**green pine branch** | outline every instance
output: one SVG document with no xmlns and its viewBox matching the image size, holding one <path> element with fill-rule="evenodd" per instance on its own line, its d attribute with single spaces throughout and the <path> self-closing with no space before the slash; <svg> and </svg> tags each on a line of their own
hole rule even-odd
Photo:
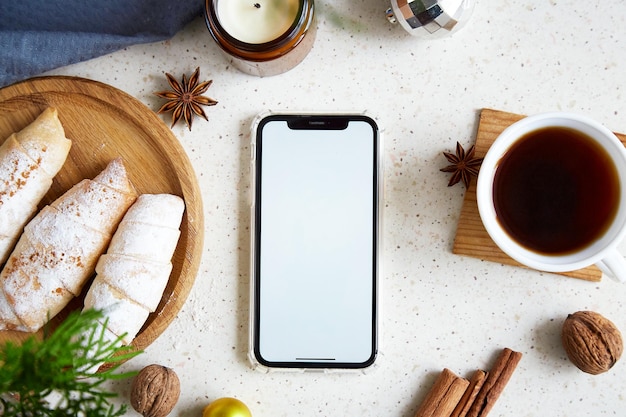
<svg viewBox="0 0 626 417">
<path fill-rule="evenodd" d="M 108 401 L 117 395 L 102 389 L 101 385 L 108 380 L 131 377 L 136 373 L 116 373 L 117 368 L 125 361 L 141 353 L 130 347 L 122 346 L 121 337 L 114 340 L 108 340 L 105 333 L 106 321 L 101 326 L 100 321 L 104 318 L 102 312 L 95 310 L 87 310 L 82 313 L 73 311 L 53 333 L 45 332 L 43 340 L 31 336 L 20 345 L 10 342 L 0 347 L 0 415 L 9 417 L 56 416 L 112 417 L 124 415 L 127 407 L 123 405 L 117 408 Z M 94 373 L 103 362 L 111 365 L 106 371 Z"/>
</svg>

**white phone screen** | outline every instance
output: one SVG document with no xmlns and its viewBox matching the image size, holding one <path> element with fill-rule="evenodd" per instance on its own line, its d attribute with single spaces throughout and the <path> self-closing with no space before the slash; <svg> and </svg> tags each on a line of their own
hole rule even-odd
<svg viewBox="0 0 626 417">
<path fill-rule="evenodd" d="M 261 126 L 260 134 L 257 138 L 256 255 L 256 354 L 264 363 L 299 367 L 303 364 L 342 367 L 357 367 L 374 361 L 376 347 L 376 304 L 377 184 L 377 132 L 374 124 L 367 120 L 348 120 L 344 128 L 329 129 L 315 123 L 306 128 L 292 129 L 286 120 L 271 120 Z"/>
</svg>

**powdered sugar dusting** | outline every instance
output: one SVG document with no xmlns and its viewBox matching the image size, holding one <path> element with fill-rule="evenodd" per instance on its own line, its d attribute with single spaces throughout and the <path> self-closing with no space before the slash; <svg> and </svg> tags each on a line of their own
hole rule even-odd
<svg viewBox="0 0 626 417">
<path fill-rule="evenodd" d="M 30 331 L 37 331 L 47 319 L 53 317 L 70 301 L 74 294 L 79 294 L 85 282 L 93 273 L 98 257 L 105 251 L 114 228 L 135 198 L 134 190 L 127 177 L 120 159 L 116 161 L 96 177 L 115 185 L 126 184 L 126 190 L 133 190 L 129 195 L 123 191 L 88 180 L 83 181 L 45 208 L 28 224 L 0 275 L 0 279 L 8 302 L 17 316 Z M 115 179 L 116 175 L 123 175 L 122 179 Z M 105 221 L 104 217 L 111 218 Z"/>
<path fill-rule="evenodd" d="M 155 310 L 159 303 L 163 292 L 167 284 L 172 267 L 171 263 L 157 263 L 117 254 L 107 254 L 100 257 L 96 267 L 97 276 L 95 280 L 103 280 L 123 293 L 130 299 L 144 306 L 151 312 Z"/>
<path fill-rule="evenodd" d="M 108 330 L 120 337 L 124 335 L 123 344 L 129 344 L 133 340 L 136 334 L 148 317 L 149 313 L 144 307 L 130 300 L 123 294 L 102 280 L 98 280 L 90 288 L 85 298 L 85 308 L 93 308 L 103 311 L 108 320 Z"/>
<path fill-rule="evenodd" d="M 133 195 L 137 194 L 134 187 L 130 181 L 125 167 L 122 158 L 119 157 L 112 160 L 104 170 L 94 178 L 95 182 L 105 185 L 120 192 Z"/>
<path fill-rule="evenodd" d="M 58 119 L 56 109 L 49 108 L 45 111 L 32 123 L 16 134 L 11 135 L 0 147 L 0 235 L 10 237 L 15 241 L 26 223 L 36 211 L 37 206 L 52 184 L 52 179 L 62 167 L 66 159 L 72 142 L 65 138 L 63 128 Z M 4 262 L 9 254 L 9 250 L 0 251 L 0 263 Z"/>
<path fill-rule="evenodd" d="M 182 198 L 171 194 L 143 194 L 138 197 L 136 201 L 125 216 L 123 221 L 130 222 L 144 223 L 178 230 L 180 226 L 185 207 Z"/>
<path fill-rule="evenodd" d="M 51 204 L 60 211 L 72 217 L 75 222 L 100 231 L 110 236 L 120 221 L 125 212 L 136 199 L 136 194 L 121 160 L 117 158 L 109 163 L 106 169 L 92 180 L 84 180 L 74 186 L 62 197 Z"/>
<path fill-rule="evenodd" d="M 129 222 L 124 220 L 113 237 L 108 249 L 108 253 L 115 254 L 121 254 L 153 262 L 163 263 L 165 264 L 169 262 L 175 250 L 180 234 L 180 230 L 147 225 L 143 223 L 133 222 Z"/>
<path fill-rule="evenodd" d="M 64 129 L 58 118 L 57 110 L 53 108 L 48 108 L 38 116 L 36 120 L 16 134 L 16 138 L 26 155 L 51 177 L 53 177 L 60 170 L 64 163 L 72 143 L 65 135 Z"/>
<path fill-rule="evenodd" d="M 5 293 L 9 302 L 12 306 L 16 316 L 18 317 L 28 331 L 34 332 L 40 329 L 47 321 L 48 317 L 53 317 L 72 299 L 73 295 L 63 287 L 58 281 L 47 279 L 41 279 L 36 275 L 27 275 L 18 269 L 10 268 L 10 273 L 3 274 L 3 282 Z"/>
<path fill-rule="evenodd" d="M 137 305 L 143 306 L 145 312 L 154 312 L 159 304 L 171 273 L 172 268 L 171 259 L 176 247 L 180 234 L 179 228 L 184 210 L 184 204 L 182 198 L 169 194 L 142 194 L 126 213 L 112 239 L 106 255 L 101 256 L 96 266 L 97 274 L 85 304 L 85 309 L 89 306 L 99 306 L 106 311 L 112 321 L 108 328 L 115 332 L 124 331 L 134 336 L 141 328 L 147 318 L 138 314 Z M 140 324 L 137 320 L 117 324 L 117 317 L 131 317 L 142 317 Z"/>
<path fill-rule="evenodd" d="M 22 324 L 18 317 L 16 316 L 5 295 L 3 289 L 0 289 L 0 330 L 14 330 L 19 329 Z"/>
<path fill-rule="evenodd" d="M 98 231 L 73 223 L 71 217 L 57 211 L 53 207 L 47 206 L 27 226 L 15 250 L 7 263 L 7 267 L 16 267 L 30 275 L 36 275 L 42 280 L 59 280 L 64 287 L 76 295 L 80 293 L 85 282 L 93 273 L 98 258 L 106 249 L 109 240 L 108 236 Z"/>
</svg>

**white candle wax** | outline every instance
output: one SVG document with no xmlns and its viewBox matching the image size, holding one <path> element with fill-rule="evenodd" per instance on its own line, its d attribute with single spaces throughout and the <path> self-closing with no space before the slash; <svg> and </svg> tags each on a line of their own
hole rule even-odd
<svg viewBox="0 0 626 417">
<path fill-rule="evenodd" d="M 289 29 L 296 19 L 300 5 L 300 0 L 219 0 L 217 6 L 217 16 L 221 25 L 227 33 L 236 39 L 245 43 L 256 44 L 265 43 L 276 39 L 282 35 Z"/>
</svg>

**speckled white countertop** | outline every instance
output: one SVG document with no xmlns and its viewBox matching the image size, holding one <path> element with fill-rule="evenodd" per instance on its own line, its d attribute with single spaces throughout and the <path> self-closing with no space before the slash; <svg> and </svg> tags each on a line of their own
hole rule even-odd
<svg viewBox="0 0 626 417">
<path fill-rule="evenodd" d="M 200 416 L 203 407 L 217 397 L 234 396 L 248 404 L 255 417 L 332 416 L 411 417 L 444 366 L 467 378 L 475 368 L 489 368 L 500 348 L 509 347 L 525 355 L 490 416 L 610 416 L 626 414 L 626 358 L 607 373 L 596 377 L 582 373 L 569 362 L 560 343 L 560 326 L 568 313 L 588 309 L 602 313 L 626 333 L 626 287 L 605 278 L 598 284 L 454 255 L 451 251 L 464 193 L 463 185 L 447 188 L 448 176 L 438 170 L 447 164 L 441 153 L 454 148 L 455 143 L 473 144 L 479 109 L 486 107 L 525 114 L 554 110 L 581 112 L 598 120 L 615 131 L 626 132 L 626 8 L 621 0 L 544 0 L 540 1 L 496 0 L 478 2 L 468 25 L 453 36 L 442 40 L 417 40 L 385 19 L 386 0 L 317 0 L 317 40 L 306 60 L 292 71 L 272 78 L 256 78 L 230 68 L 199 17 L 170 41 L 131 47 L 106 56 L 53 71 L 48 74 L 76 75 L 105 82 L 129 93 L 156 111 L 163 102 L 152 93 L 167 88 L 164 71 L 179 77 L 201 67 L 201 78 L 215 80 L 207 95 L 220 102 L 207 110 L 209 122 L 197 118 L 190 133 L 182 123 L 173 128 L 196 170 L 204 202 L 205 246 L 198 276 L 186 304 L 169 328 L 140 356 L 124 365 L 124 370 L 137 370 L 151 362 L 173 367 L 180 377 L 182 394 L 173 416 Z M 266 110 L 367 110 L 378 118 L 385 135 L 384 272 L 381 279 L 380 355 L 377 368 L 365 375 L 339 374 L 262 374 L 251 369 L 247 362 L 249 249 L 249 122 L 258 112 Z M 130 380 L 113 383 L 121 401 L 128 403 Z"/>
</svg>

